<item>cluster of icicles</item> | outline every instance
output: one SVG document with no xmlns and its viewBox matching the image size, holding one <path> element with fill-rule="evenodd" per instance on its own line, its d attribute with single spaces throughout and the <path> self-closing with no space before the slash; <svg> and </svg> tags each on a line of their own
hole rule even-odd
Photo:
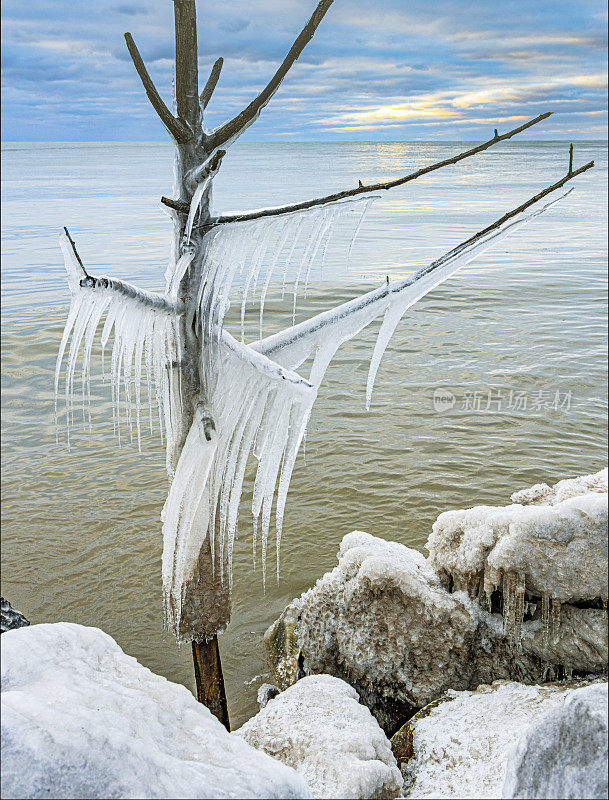
<svg viewBox="0 0 609 800">
<path fill-rule="evenodd" d="M 370 365 L 366 395 L 368 407 L 378 365 L 398 322 L 409 307 L 462 266 L 544 210 L 520 217 L 483 237 L 456 248 L 407 279 L 384 283 L 377 289 L 250 345 L 235 340 L 222 326 L 231 293 L 240 286 L 242 325 L 247 301 L 259 287 L 260 327 L 268 288 L 279 264 L 284 283 L 289 270 L 293 271 L 293 311 L 300 286 L 307 286 L 312 266 L 322 263 L 335 222 L 347 213 L 359 208 L 358 228 L 369 201 L 358 200 L 267 219 L 216 226 L 207 236 L 196 303 L 202 325 L 200 362 L 205 399 L 197 409 L 177 465 L 163 513 L 163 577 L 166 617 L 177 636 L 186 586 L 193 575 L 202 544 L 209 533 L 212 552 L 220 548 L 222 571 L 226 557 L 229 579 L 232 583 L 232 555 L 247 460 L 252 452 L 257 460 L 252 503 L 255 554 L 259 518 L 263 577 L 264 581 L 268 537 L 274 500 L 277 535 L 277 569 L 284 511 L 290 479 L 318 388 L 337 349 L 378 317 L 383 317 Z M 62 361 L 66 351 L 66 421 L 68 429 L 73 422 L 76 366 L 82 349 L 82 394 L 85 425 L 91 423 L 89 410 L 91 353 L 96 331 L 106 313 L 101 335 L 102 353 L 113 333 L 110 375 L 116 434 L 120 435 L 121 413 L 120 393 L 123 386 L 123 410 L 131 435 L 140 445 L 141 384 L 146 383 L 151 426 L 152 404 L 156 401 L 161 432 L 165 428 L 168 455 L 171 451 L 181 415 L 179 383 L 179 320 L 185 309 L 179 294 L 180 281 L 195 256 L 187 237 L 180 257 L 169 276 L 165 295 L 153 294 L 111 278 L 85 278 L 66 237 L 62 241 L 72 298 L 72 302 L 58 357 L 55 382 L 57 393 Z M 293 372 L 312 356 L 308 380 Z"/>
<path fill-rule="evenodd" d="M 502 599 L 503 634 L 511 641 L 519 645 L 522 635 L 522 625 L 525 617 L 532 619 L 541 603 L 540 616 L 546 645 L 556 638 L 560 629 L 561 601 L 547 593 L 542 593 L 541 598 L 535 601 L 526 600 L 526 577 L 524 573 L 486 567 L 484 573 L 464 578 L 456 575 L 452 575 L 453 591 L 464 591 L 475 600 L 489 613 L 493 612 L 492 596 L 495 591 L 500 590 Z"/>
</svg>

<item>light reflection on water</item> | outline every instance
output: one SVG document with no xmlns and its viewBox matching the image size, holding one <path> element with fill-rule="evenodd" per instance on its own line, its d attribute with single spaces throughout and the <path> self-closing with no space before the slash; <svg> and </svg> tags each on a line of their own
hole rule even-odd
<svg viewBox="0 0 609 800">
<path fill-rule="evenodd" d="M 329 369 L 308 432 L 305 463 L 301 455 L 292 483 L 282 544 L 282 578 L 278 586 L 271 580 L 263 596 L 260 573 L 251 568 L 250 493 L 245 492 L 236 552 L 233 621 L 221 641 L 232 717 L 236 725 L 254 712 L 257 683 L 245 683 L 265 670 L 260 647 L 261 634 L 288 601 L 333 566 L 342 535 L 355 528 L 421 548 L 439 511 L 481 503 L 506 503 L 511 492 L 530 484 L 598 470 L 606 463 L 605 265 L 606 261 L 605 181 L 607 148 L 595 143 L 575 147 L 581 162 L 595 157 L 598 166 L 566 201 L 426 297 L 401 323 L 382 363 L 370 413 L 364 411 L 365 380 L 376 327 L 343 347 Z M 157 209 L 157 197 L 171 185 L 170 149 L 165 145 L 12 146 L 4 152 L 3 209 L 3 593 L 33 621 L 68 620 L 101 627 L 149 668 L 193 688 L 189 648 L 179 650 L 162 628 L 160 577 L 161 542 L 159 516 L 166 492 L 163 450 L 157 438 L 147 438 L 141 454 L 130 444 L 118 450 L 112 435 L 107 393 L 95 384 L 94 433 L 76 433 L 70 451 L 54 440 L 52 376 L 54 360 L 66 312 L 66 289 L 55 235 L 60 226 L 68 223 L 92 272 L 105 272 L 158 289 L 168 251 L 169 226 Z M 360 235 L 348 275 L 344 273 L 344 251 L 329 252 L 325 282 L 312 285 L 302 313 L 311 314 L 430 260 L 563 173 L 565 144 L 514 143 L 386 195 L 373 207 Z M 216 196 L 219 209 L 234 210 L 289 201 L 374 179 L 389 178 L 462 149 L 459 145 L 399 144 L 241 145 L 226 162 Z M 511 390 L 528 394 L 528 409 L 485 412 L 464 408 L 464 396 L 493 388 L 506 402 Z M 291 322 L 291 303 L 275 294 L 267 303 L 269 332 Z M 531 411 L 530 400 L 537 392 L 572 394 L 569 408 Z M 457 400 L 451 411 L 434 412 L 433 395 L 437 386 L 452 391 Z M 26 208 L 22 198 L 34 192 Z"/>
</svg>

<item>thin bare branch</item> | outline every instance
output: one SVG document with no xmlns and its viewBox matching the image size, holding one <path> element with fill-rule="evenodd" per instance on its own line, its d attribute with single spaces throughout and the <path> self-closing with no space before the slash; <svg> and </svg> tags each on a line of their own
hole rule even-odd
<svg viewBox="0 0 609 800">
<path fill-rule="evenodd" d="M 516 208 L 508 212 L 490 225 L 467 239 L 429 265 L 408 278 L 384 283 L 378 288 L 346 302 L 328 311 L 322 312 L 303 322 L 258 341 L 249 346 L 272 359 L 276 359 L 282 350 L 304 337 L 313 334 L 326 337 L 332 334 L 330 330 L 336 323 L 340 324 L 343 332 L 346 318 L 373 304 L 384 302 L 386 298 L 407 288 L 429 273 L 442 266 L 452 257 L 458 254 L 492 231 L 501 227 L 505 222 L 521 213 L 577 176 L 585 172 L 594 166 L 594 160 L 574 171 L 570 171 L 560 180 L 540 192 Z M 353 331 L 354 336 L 360 329 Z"/>
<path fill-rule="evenodd" d="M 574 171 L 572 169 L 572 162 L 571 160 L 567 174 L 559 181 L 543 190 L 528 200 L 520 206 L 508 212 L 502 217 L 458 246 L 458 249 L 462 249 L 488 233 L 504 224 L 507 220 L 519 214 L 552 192 L 560 188 L 572 179 L 593 167 L 595 162 L 591 161 Z"/>
<path fill-rule="evenodd" d="M 357 188 L 346 190 L 322 197 L 289 205 L 272 208 L 268 208 L 236 215 L 223 215 L 212 220 L 212 224 L 221 224 L 240 221 L 246 221 L 264 217 L 275 216 L 327 204 L 358 195 L 386 190 L 402 185 L 443 167 L 457 163 L 462 160 L 485 150 L 502 141 L 507 140 L 530 127 L 549 117 L 552 112 L 547 112 L 502 135 L 498 135 L 496 130 L 493 138 L 469 150 L 463 152 L 455 156 L 430 165 L 400 178 L 391 181 L 364 186 L 360 180 Z M 188 213 L 189 209 L 188 205 L 179 201 L 168 200 L 164 197 L 160 199 L 164 204 L 184 213 Z"/>
<path fill-rule="evenodd" d="M 200 106 L 203 111 L 206 108 L 216 87 L 221 71 L 223 64 L 223 58 L 221 57 L 215 61 L 208 79 L 200 95 Z"/>
<path fill-rule="evenodd" d="M 79 254 L 76 247 L 75 243 L 72 238 L 67 228 L 64 225 L 64 231 L 69 242 L 71 246 L 75 257 L 86 278 L 90 277 L 86 270 Z"/>
<path fill-rule="evenodd" d="M 219 128 L 206 138 L 206 147 L 210 151 L 217 147 L 230 144 L 233 140 L 242 134 L 256 119 L 278 89 L 287 73 L 298 58 L 306 45 L 310 41 L 323 18 L 334 0 L 320 0 L 313 14 L 300 33 L 276 73 L 258 96 L 237 116 Z"/>
<path fill-rule="evenodd" d="M 184 143 L 188 141 L 192 138 L 192 133 L 184 122 L 176 118 L 170 111 L 160 96 L 145 66 L 140 54 L 130 33 L 126 32 L 124 36 L 127 46 L 137 72 L 141 80 L 147 95 L 154 109 L 169 132 L 178 143 Z"/>
</svg>

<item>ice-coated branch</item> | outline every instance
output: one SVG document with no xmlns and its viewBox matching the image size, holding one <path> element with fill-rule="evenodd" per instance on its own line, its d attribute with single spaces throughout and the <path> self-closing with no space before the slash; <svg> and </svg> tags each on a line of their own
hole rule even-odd
<svg viewBox="0 0 609 800">
<path fill-rule="evenodd" d="M 70 234 L 66 226 L 64 226 L 65 235 L 72 249 L 73 254 L 86 279 L 90 277 L 85 268 L 81 258 L 77 250 L 75 243 Z"/>
<path fill-rule="evenodd" d="M 220 76 L 221 71 L 223 64 L 223 58 L 221 57 L 215 61 L 208 79 L 200 95 L 199 99 L 201 110 L 204 110 L 207 106 L 215 89 Z"/>
<path fill-rule="evenodd" d="M 403 291 L 465 252 L 472 249 L 495 231 L 498 232 L 507 221 L 519 215 L 551 193 L 559 189 L 571 180 L 594 166 L 594 160 L 573 171 L 570 167 L 568 173 L 557 182 L 544 189 L 482 230 L 467 239 L 441 257 L 407 279 L 385 283 L 376 289 L 340 305 L 333 309 L 321 313 L 292 327 L 252 344 L 251 347 L 273 359 L 278 358 L 283 350 L 308 337 L 313 337 L 319 342 L 328 337 L 328 328 L 343 324 L 348 317 L 354 317 L 369 306 L 377 305 L 381 314 L 388 298 Z M 366 325 L 379 314 L 365 314 Z M 364 325 L 354 329 L 347 338 L 352 338 Z"/>
<path fill-rule="evenodd" d="M 311 39 L 326 13 L 332 4 L 333 0 L 320 0 L 313 14 L 300 33 L 277 71 L 259 95 L 242 111 L 238 115 L 210 134 L 206 139 L 206 148 L 210 151 L 218 147 L 230 144 L 248 128 L 258 117 L 280 86 L 284 78 L 307 44 Z"/>
<path fill-rule="evenodd" d="M 147 95 L 153 107 L 161 120 L 175 141 L 179 143 L 184 143 L 190 140 L 193 136 L 192 132 L 185 122 L 175 117 L 170 111 L 160 96 L 145 66 L 140 54 L 130 33 L 126 32 L 124 36 L 127 46 L 137 72 L 141 80 Z"/>
<path fill-rule="evenodd" d="M 500 136 L 495 128 L 495 135 L 487 141 L 475 147 L 449 158 L 432 164 L 399 178 L 390 181 L 372 184 L 366 186 L 360 181 L 357 187 L 321 197 L 293 204 L 270 208 L 266 208 L 234 215 L 222 215 L 212 220 L 212 224 L 221 224 L 245 221 L 291 213 L 339 201 L 353 196 L 391 189 L 417 179 L 431 172 L 449 165 L 455 164 L 464 159 L 484 151 L 498 143 L 507 140 L 549 117 L 552 112 L 546 112 L 516 128 Z M 169 200 L 163 197 L 161 202 L 184 213 L 188 213 L 189 208 L 187 204 L 177 201 Z"/>
</svg>

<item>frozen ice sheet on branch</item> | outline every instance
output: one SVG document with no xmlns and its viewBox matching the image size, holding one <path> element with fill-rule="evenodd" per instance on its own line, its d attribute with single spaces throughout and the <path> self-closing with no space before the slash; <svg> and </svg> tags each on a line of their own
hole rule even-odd
<svg viewBox="0 0 609 800">
<path fill-rule="evenodd" d="M 92 424 L 91 405 L 91 370 L 92 352 L 99 326 L 104 321 L 100 336 L 103 372 L 105 351 L 112 335 L 109 377 L 111 387 L 114 433 L 121 442 L 121 425 L 126 425 L 131 441 L 135 437 L 140 447 L 142 430 L 141 419 L 142 411 L 147 411 L 151 433 L 157 421 L 162 436 L 164 430 L 170 449 L 174 439 L 181 411 L 174 366 L 180 357 L 177 332 L 178 318 L 184 311 L 182 303 L 141 289 L 114 278 L 84 276 L 82 266 L 77 259 L 67 233 L 60 236 L 71 295 L 71 304 L 57 359 L 55 374 L 56 412 L 60 378 L 65 355 L 65 409 L 67 434 L 75 424 L 74 384 L 80 382 L 83 424 L 90 429 Z"/>
<path fill-rule="evenodd" d="M 219 345 L 220 368 L 208 403 L 198 409 L 178 464 L 163 513 L 163 582 L 167 620 L 178 636 L 184 590 L 193 574 L 199 550 L 208 535 L 213 551 L 219 547 L 228 565 L 228 580 L 232 582 L 232 559 L 239 507 L 248 457 L 253 454 L 257 462 L 253 489 L 252 514 L 256 524 L 261 520 L 260 543 L 263 573 L 265 575 L 272 506 L 276 496 L 277 570 L 284 509 L 291 475 L 316 393 L 315 387 L 295 374 L 238 342 L 225 331 Z M 214 429 L 205 436 L 204 426 L 210 407 L 213 411 Z M 254 538 L 254 557 L 257 544 Z"/>
</svg>

